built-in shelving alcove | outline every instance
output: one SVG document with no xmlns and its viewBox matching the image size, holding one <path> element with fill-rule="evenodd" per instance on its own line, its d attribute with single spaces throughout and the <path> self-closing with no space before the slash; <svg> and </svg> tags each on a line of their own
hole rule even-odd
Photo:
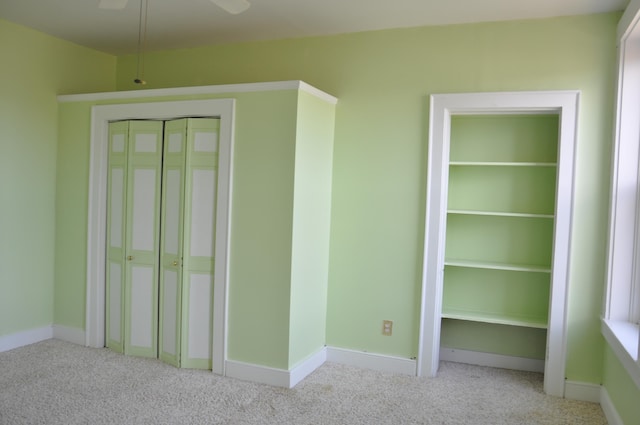
<svg viewBox="0 0 640 425">
<path fill-rule="evenodd" d="M 565 330 L 565 303 L 568 273 L 569 243 L 573 189 L 573 157 L 577 111 L 578 92 L 557 92 L 486 93 L 437 95 L 431 96 L 430 137 L 429 144 L 421 342 L 418 374 L 436 376 L 440 358 L 452 344 L 459 351 L 457 360 L 545 371 L 545 391 L 550 394 L 564 396 Z"/>
</svg>

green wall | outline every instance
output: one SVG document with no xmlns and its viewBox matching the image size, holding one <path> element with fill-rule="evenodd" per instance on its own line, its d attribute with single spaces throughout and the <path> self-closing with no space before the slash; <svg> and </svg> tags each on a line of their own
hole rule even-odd
<svg viewBox="0 0 640 425">
<path fill-rule="evenodd" d="M 326 323 L 330 230 L 331 202 L 331 191 L 335 106 L 306 92 L 300 92 L 298 97 L 297 128 L 295 151 L 294 203 L 291 277 L 289 369 L 319 351 L 326 343 Z"/>
<path fill-rule="evenodd" d="M 228 355 L 230 359 L 284 369 L 288 369 L 292 230 L 294 170 L 297 99 L 297 92 L 291 91 L 239 95 L 225 95 L 237 98 L 234 160 L 228 318 Z"/>
<path fill-rule="evenodd" d="M 610 347 L 607 344 L 604 353 L 604 368 L 603 385 L 606 389 L 612 401 L 617 412 L 625 425 L 632 425 L 638 423 L 640 416 L 640 388 L 638 388 L 627 373 L 624 367 Z"/>
<path fill-rule="evenodd" d="M 115 88 L 116 58 L 66 42 L 0 19 L 0 118 L 0 238 L 0 266 L 2 273 L 0 280 L 0 336 L 50 325 L 54 322 L 54 299 L 58 301 L 54 289 L 56 252 L 55 248 L 56 220 L 56 179 L 64 174 L 64 164 L 57 164 L 58 105 L 56 95 L 71 92 L 96 91 L 109 91 Z"/>
<path fill-rule="evenodd" d="M 615 31 L 619 13 L 537 20 L 388 30 L 335 36 L 248 43 L 151 53 L 146 56 L 145 75 L 149 88 L 296 79 L 303 80 L 339 98 L 336 115 L 327 327 L 327 345 L 411 358 L 417 355 L 424 229 L 429 95 L 433 93 L 487 91 L 575 89 L 582 90 L 576 154 L 576 186 L 568 304 L 568 348 L 567 379 L 600 383 L 603 345 L 598 326 L 604 278 L 609 171 L 616 54 Z M 134 89 L 135 56 L 118 57 L 117 84 L 119 90 Z M 394 320 L 394 336 L 381 336 L 381 322 L 385 319 Z"/>
</svg>

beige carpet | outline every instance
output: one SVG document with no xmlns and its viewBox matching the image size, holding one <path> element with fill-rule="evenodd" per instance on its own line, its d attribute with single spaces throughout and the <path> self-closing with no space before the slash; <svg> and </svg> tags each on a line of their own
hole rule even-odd
<svg viewBox="0 0 640 425">
<path fill-rule="evenodd" d="M 0 425 L 40 424 L 334 424 L 464 424 L 491 425 L 550 424 L 602 425 L 607 424 L 599 405 L 546 396 L 542 391 L 542 374 L 537 374 L 443 362 L 437 378 L 420 378 L 373 371 L 332 363 L 325 364 L 291 390 L 250 383 L 217 376 L 210 372 L 178 369 L 154 360 L 126 357 L 104 349 L 91 349 L 55 340 L 50 340 L 0 354 Z"/>
</svg>

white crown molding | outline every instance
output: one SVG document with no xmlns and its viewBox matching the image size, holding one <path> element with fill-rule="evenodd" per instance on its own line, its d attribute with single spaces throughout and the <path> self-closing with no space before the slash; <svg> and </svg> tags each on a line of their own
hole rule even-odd
<svg viewBox="0 0 640 425">
<path fill-rule="evenodd" d="M 174 96 L 191 95 L 197 95 L 256 92 L 288 90 L 302 90 L 329 103 L 336 104 L 338 99 L 302 81 L 296 80 L 291 81 L 269 82 L 200 86 L 171 88 L 121 91 L 81 94 L 61 95 L 57 96 L 57 100 L 62 103 L 69 102 L 88 102 L 110 100 L 135 99 Z"/>
</svg>

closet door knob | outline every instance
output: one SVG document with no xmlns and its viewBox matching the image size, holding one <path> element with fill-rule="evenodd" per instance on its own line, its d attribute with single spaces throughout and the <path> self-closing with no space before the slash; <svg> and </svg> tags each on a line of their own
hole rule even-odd
<svg viewBox="0 0 640 425">
<path fill-rule="evenodd" d="M 174 260 L 172 264 L 174 265 L 172 266 L 177 266 L 178 265 L 178 261 L 176 260 Z"/>
<path fill-rule="evenodd" d="M 127 257 L 127 260 L 131 261 L 131 259 L 132 261 L 134 257 L 130 255 L 130 256 Z"/>
</svg>

